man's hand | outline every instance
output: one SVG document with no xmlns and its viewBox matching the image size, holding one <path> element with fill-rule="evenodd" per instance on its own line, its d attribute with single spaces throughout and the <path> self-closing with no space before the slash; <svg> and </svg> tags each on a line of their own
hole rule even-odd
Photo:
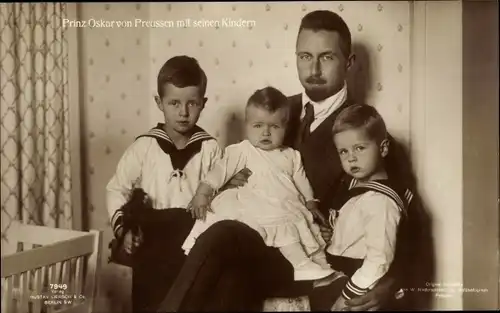
<svg viewBox="0 0 500 313">
<path fill-rule="evenodd" d="M 128 231 L 124 236 L 123 247 L 126 253 L 131 254 L 133 254 L 142 243 L 143 239 L 142 232 L 137 235 L 133 235 L 132 231 Z"/>
<path fill-rule="evenodd" d="M 331 311 L 348 311 L 348 307 L 345 302 L 346 302 L 346 299 L 341 295 L 336 301 L 333 306 L 332 305 Z"/>
<path fill-rule="evenodd" d="M 233 176 L 223 187 L 218 190 L 221 191 L 234 188 L 235 188 L 243 186 L 248 182 L 248 178 L 252 175 L 252 173 L 248 168 L 244 168 Z"/>
<path fill-rule="evenodd" d="M 384 305 L 392 298 L 394 297 L 395 291 L 395 285 L 396 281 L 394 278 L 386 276 L 371 290 L 366 294 L 360 297 L 354 298 L 346 302 L 349 311 L 375 311 L 380 309 Z"/>
</svg>

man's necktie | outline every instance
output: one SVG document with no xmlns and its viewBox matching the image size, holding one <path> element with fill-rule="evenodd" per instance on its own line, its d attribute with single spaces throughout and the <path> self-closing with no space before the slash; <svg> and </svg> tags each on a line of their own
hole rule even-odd
<svg viewBox="0 0 500 313">
<path fill-rule="evenodd" d="M 305 105 L 305 115 L 300 124 L 295 143 L 295 148 L 299 149 L 306 137 L 310 135 L 310 129 L 311 125 L 314 120 L 314 109 L 313 105 L 309 102 Z"/>
</svg>

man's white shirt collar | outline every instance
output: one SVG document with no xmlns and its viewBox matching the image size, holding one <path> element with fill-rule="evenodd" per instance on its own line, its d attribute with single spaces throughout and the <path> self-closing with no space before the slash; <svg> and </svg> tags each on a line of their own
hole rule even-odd
<svg viewBox="0 0 500 313">
<path fill-rule="evenodd" d="M 313 105 L 314 109 L 314 121 L 312 122 L 310 131 L 312 131 L 316 128 L 329 116 L 344 103 L 347 99 L 347 84 L 348 83 L 344 82 L 344 86 L 340 91 L 328 98 L 324 100 L 317 102 L 311 100 L 304 91 L 302 94 L 302 104 L 303 108 L 309 102 Z M 304 108 L 301 114 L 301 120 L 305 114 L 305 110 Z"/>
</svg>

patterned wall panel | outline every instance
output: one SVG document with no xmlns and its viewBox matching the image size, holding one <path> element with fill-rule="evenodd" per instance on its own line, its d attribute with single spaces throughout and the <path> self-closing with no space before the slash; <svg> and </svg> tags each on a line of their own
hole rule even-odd
<svg viewBox="0 0 500 313">
<path fill-rule="evenodd" d="M 172 56 L 186 54 L 197 58 L 208 75 L 208 102 L 199 124 L 225 144 L 240 140 L 240 133 L 236 129 L 240 126 L 244 105 L 252 92 L 269 84 L 281 89 L 287 96 L 301 92 L 295 65 L 295 42 L 301 17 L 314 9 L 328 9 L 339 13 L 349 25 L 358 57 L 354 75 L 349 87 L 358 98 L 377 107 L 387 122 L 389 129 L 395 136 L 408 142 L 409 134 L 409 4 L 405 1 L 389 2 L 334 1 L 328 2 L 252 3 L 144 3 L 82 4 L 82 20 L 118 21 L 131 23 L 132 27 L 83 28 L 82 62 L 85 66 L 81 78 L 84 96 L 84 145 L 86 149 L 86 196 L 89 200 L 89 224 L 91 228 L 105 229 L 105 244 L 111 237 L 105 205 L 105 188 L 121 155 L 136 136 L 163 119 L 152 98 L 156 93 L 156 76 L 163 63 Z M 104 264 L 97 312 L 127 312 L 130 299 L 130 271 L 110 264 Z M 222 19 L 243 20 L 253 23 L 244 27 L 229 27 L 222 24 Z M 195 27 L 195 22 L 208 23 L 219 20 L 220 26 Z M 163 20 L 163 27 L 152 27 L 145 24 Z M 191 19 L 190 25 L 177 25 L 177 20 Z"/>
<path fill-rule="evenodd" d="M 295 65 L 295 42 L 301 18 L 307 13 L 317 9 L 327 9 L 335 11 L 345 19 L 351 30 L 355 51 L 358 56 L 350 84 L 350 88 L 359 99 L 377 107 L 386 119 L 389 129 L 398 137 L 407 142 L 409 135 L 409 26 L 409 2 L 342 2 L 260 3 L 226 3 L 150 4 L 150 20 L 173 21 L 174 27 L 152 28 L 150 32 L 151 38 L 151 70 L 150 79 L 154 81 L 161 65 L 170 57 L 180 54 L 187 54 L 198 59 L 208 76 L 208 103 L 199 123 L 225 143 L 231 142 L 234 138 L 227 138 L 227 128 L 235 112 L 239 118 L 246 101 L 253 91 L 270 84 L 282 90 L 285 94 L 290 95 L 301 92 Z M 250 26 L 242 27 L 224 25 L 223 20 L 247 21 Z M 150 122 L 162 119 L 154 107 L 150 112 Z M 176 22 L 190 20 L 190 25 L 184 27 Z M 151 84 L 151 94 L 156 93 L 156 86 Z"/>
<path fill-rule="evenodd" d="M 119 312 L 128 308 L 130 299 L 130 270 L 107 263 L 108 252 L 107 245 L 112 236 L 105 204 L 105 187 L 112 175 L 119 159 L 126 148 L 133 141 L 135 136 L 148 128 L 148 102 L 152 101 L 148 92 L 149 58 L 149 28 L 85 27 L 82 30 L 82 62 L 84 70 L 81 77 L 84 105 L 82 137 L 84 141 L 86 166 L 85 173 L 88 222 L 90 228 L 105 230 L 103 262 L 100 293 L 97 303 L 97 312 Z M 148 20 L 148 6 L 131 3 L 120 3 L 108 4 L 94 3 L 82 5 L 81 20 L 88 22 L 87 26 L 93 25 L 94 21 L 132 21 L 137 18 Z"/>
</svg>

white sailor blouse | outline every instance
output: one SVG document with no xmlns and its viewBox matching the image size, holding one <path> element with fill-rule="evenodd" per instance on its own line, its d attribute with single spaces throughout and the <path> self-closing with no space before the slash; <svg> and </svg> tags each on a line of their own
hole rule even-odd
<svg viewBox="0 0 500 313">
<path fill-rule="evenodd" d="M 199 183 L 210 170 L 214 162 L 222 157 L 222 150 L 215 139 L 199 127 L 195 125 L 195 130 L 184 149 L 177 149 L 173 142 L 163 129 L 164 124 L 160 123 L 147 133 L 140 136 L 127 148 L 117 165 L 116 172 L 107 185 L 107 207 L 113 230 L 115 235 L 120 228 L 122 213 L 120 209 L 127 201 L 133 188 L 142 188 L 152 200 L 153 209 L 186 208 L 193 197 Z"/>
<path fill-rule="evenodd" d="M 348 299 L 365 294 L 386 274 L 394 258 L 396 247 L 396 242 L 399 224 L 402 218 L 406 218 L 408 206 L 413 196 L 411 191 L 407 190 L 401 195 L 382 181 L 360 182 L 353 178 L 350 184 L 350 198 L 339 211 L 330 210 L 330 223 L 333 229 L 332 241 L 326 249 L 328 254 L 363 260 L 362 266 L 353 274 L 342 293 L 344 297 Z"/>
</svg>

